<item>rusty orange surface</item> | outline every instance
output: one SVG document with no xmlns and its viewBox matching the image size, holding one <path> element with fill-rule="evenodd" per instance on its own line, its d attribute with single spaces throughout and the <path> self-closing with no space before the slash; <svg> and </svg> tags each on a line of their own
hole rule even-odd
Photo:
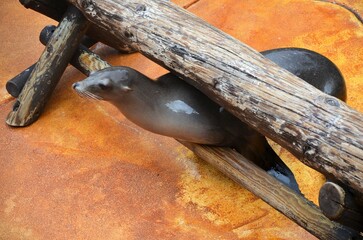
<svg viewBox="0 0 363 240">
<path fill-rule="evenodd" d="M 102 102 L 94 102 L 78 97 L 71 89 L 71 84 L 85 77 L 72 67 L 68 67 L 54 93 L 44 113 L 36 123 L 26 128 L 10 128 L 5 123 L 5 119 L 15 100 L 5 91 L 5 82 L 38 60 L 43 48 L 38 39 L 39 32 L 46 24 L 55 24 L 52 20 L 30 10 L 26 10 L 18 1 L 2 0 L 0 4 L 0 112 L 0 239 L 257 239 L 316 239 L 313 236 L 246 190 L 240 187 L 188 151 L 174 140 L 146 132 L 126 120 L 114 107 Z M 200 1 L 181 0 L 176 2 L 215 26 L 260 51 L 280 47 L 304 47 L 318 52 L 328 57 L 339 67 L 347 82 L 348 104 L 359 111 L 363 112 L 363 24 L 356 16 L 363 13 L 363 2 L 359 0 L 345 0 L 338 4 L 325 1 L 297 0 L 230 0 Z M 102 44 L 97 44 L 94 50 L 112 64 L 130 66 L 153 78 L 165 74 L 165 70 L 138 54 L 124 55 Z M 316 203 L 319 188 L 325 180 L 320 174 L 303 165 L 285 150 L 274 144 L 275 149 L 295 173 L 302 190 L 307 197 Z"/>
</svg>

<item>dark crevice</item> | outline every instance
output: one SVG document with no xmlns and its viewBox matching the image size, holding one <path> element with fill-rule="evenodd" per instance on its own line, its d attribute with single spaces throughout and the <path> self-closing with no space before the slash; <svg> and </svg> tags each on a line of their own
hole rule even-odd
<svg viewBox="0 0 363 240">
<path fill-rule="evenodd" d="M 335 1 L 325 0 L 314 0 L 318 2 L 323 2 L 327 3 L 334 4 L 343 8 L 353 14 L 362 25 L 363 23 L 363 18 L 358 11 L 351 7 L 346 5 L 346 4 Z"/>
</svg>

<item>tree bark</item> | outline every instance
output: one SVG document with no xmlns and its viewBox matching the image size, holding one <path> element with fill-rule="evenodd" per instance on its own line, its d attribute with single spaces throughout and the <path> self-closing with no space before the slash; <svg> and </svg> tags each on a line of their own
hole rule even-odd
<svg viewBox="0 0 363 240">
<path fill-rule="evenodd" d="M 84 34 L 86 31 L 89 23 L 78 9 L 71 5 L 66 12 L 63 18 L 46 47 L 34 68 L 31 74 L 14 106 L 13 110 L 9 114 L 6 121 L 8 125 L 16 127 L 27 126 L 36 121 L 44 109 L 47 102 L 66 68 L 74 52 L 78 47 Z"/>
<path fill-rule="evenodd" d="M 218 103 L 255 129 L 287 149 L 304 163 L 328 176 L 335 178 L 359 192 L 363 194 L 363 115 L 337 99 L 323 93 L 266 59 L 256 51 L 198 18 L 185 10 L 168 1 L 144 0 L 106 0 L 102 1 L 88 0 L 67 0 L 79 8 L 91 22 L 111 33 L 118 41 L 126 43 L 146 56 L 183 77 Z"/>
<path fill-rule="evenodd" d="M 35 63 L 13 78 L 9 80 L 6 84 L 6 88 L 9 94 L 16 98 L 19 96 L 25 84 L 29 78 L 37 63 Z M 93 40 L 86 36 L 83 36 L 81 43 L 79 47 L 75 52 L 71 60 L 70 59 L 70 64 L 72 65 L 85 74 L 89 74 L 86 69 L 80 67 L 79 64 L 80 64 L 79 57 L 86 51 L 90 51 L 87 48 L 95 44 L 94 40 Z M 57 26 L 49 25 L 44 27 L 40 34 L 39 38 L 41 43 L 46 46 Z"/>
</svg>

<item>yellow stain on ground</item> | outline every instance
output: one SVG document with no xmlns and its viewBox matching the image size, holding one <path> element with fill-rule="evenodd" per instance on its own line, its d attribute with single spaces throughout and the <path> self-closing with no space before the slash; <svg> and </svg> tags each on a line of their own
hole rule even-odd
<svg viewBox="0 0 363 240">
<path fill-rule="evenodd" d="M 237 234 L 238 238 L 256 239 L 256 236 L 266 231 L 270 236 L 275 236 L 279 238 L 287 238 L 304 239 L 302 238 L 311 235 L 303 232 L 301 228 L 294 223 L 286 224 L 283 220 L 287 218 L 276 211 L 270 211 L 272 208 L 254 195 L 225 176 L 216 169 L 199 158 L 190 151 L 182 147 L 176 149 L 179 153 L 177 160 L 185 165 L 185 171 L 181 175 L 179 183 L 180 191 L 178 194 L 177 202 L 184 207 L 190 207 L 201 214 L 203 218 L 218 226 L 222 226 Z M 296 232 L 284 232 L 280 230 L 287 226 L 291 227 L 295 225 Z M 314 178 L 314 184 L 319 187 L 319 182 Z M 272 224 L 265 221 L 267 219 L 274 219 Z M 302 177 L 305 178 L 309 173 L 304 172 Z M 184 219 L 177 218 L 182 224 Z M 256 226 L 262 229 L 259 230 Z"/>
</svg>

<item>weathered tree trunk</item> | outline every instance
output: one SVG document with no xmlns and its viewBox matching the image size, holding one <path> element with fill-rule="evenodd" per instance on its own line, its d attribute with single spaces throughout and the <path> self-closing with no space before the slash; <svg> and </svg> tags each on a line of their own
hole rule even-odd
<svg viewBox="0 0 363 240">
<path fill-rule="evenodd" d="M 127 43 L 148 57 L 182 76 L 189 77 L 188 81 L 235 115 L 266 136 L 272 139 L 290 151 L 303 162 L 326 175 L 337 179 L 363 194 L 363 115 L 352 109 L 342 102 L 321 92 L 263 57 L 259 53 L 179 7 L 169 1 L 143 0 L 106 0 L 102 1 L 88 0 L 68 0 L 84 12 L 87 18 L 96 25 L 110 32 L 118 41 Z"/>
</svg>

